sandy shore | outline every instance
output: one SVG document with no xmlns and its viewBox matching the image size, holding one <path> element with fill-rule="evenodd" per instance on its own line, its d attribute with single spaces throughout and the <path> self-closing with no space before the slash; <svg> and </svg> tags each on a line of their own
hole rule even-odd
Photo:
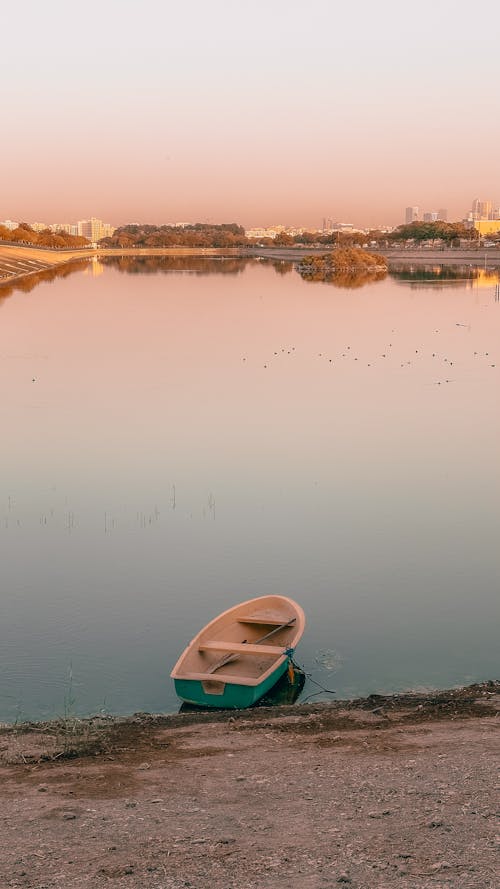
<svg viewBox="0 0 500 889">
<path fill-rule="evenodd" d="M 168 717 L 140 715 L 128 719 L 75 721 L 3 728 L 0 732 L 1 855 L 0 886 L 28 889 L 127 887 L 133 889 L 281 889 L 334 889 L 498 889 L 495 850 L 494 758 L 498 750 L 500 683 L 486 683 L 468 688 L 429 695 L 412 695 L 229 713 L 183 714 Z"/>
</svg>

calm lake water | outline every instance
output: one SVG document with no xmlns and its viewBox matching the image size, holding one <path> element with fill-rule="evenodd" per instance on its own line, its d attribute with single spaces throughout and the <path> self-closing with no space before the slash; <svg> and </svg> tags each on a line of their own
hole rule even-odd
<svg viewBox="0 0 500 889">
<path fill-rule="evenodd" d="M 2 412 L 0 506 L 1 585 L 0 656 L 0 720 L 48 718 L 65 713 L 173 711 L 179 707 L 168 672 L 187 642 L 211 617 L 238 601 L 271 592 L 293 597 L 304 606 L 308 624 L 296 658 L 315 679 L 341 697 L 469 683 L 498 676 L 499 576 L 500 308 L 495 292 L 498 276 L 464 270 L 440 276 L 411 269 L 356 289 L 303 280 L 289 264 L 185 258 L 85 265 L 26 291 L 0 292 L 0 403 Z M 308 681 L 301 699 L 319 690 Z"/>
</svg>

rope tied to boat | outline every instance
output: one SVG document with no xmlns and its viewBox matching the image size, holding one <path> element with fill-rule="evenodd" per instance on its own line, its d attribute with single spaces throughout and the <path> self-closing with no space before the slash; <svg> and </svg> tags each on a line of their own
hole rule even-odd
<svg viewBox="0 0 500 889">
<path fill-rule="evenodd" d="M 294 678 L 294 668 L 303 673 L 306 678 L 321 690 L 310 694 L 300 701 L 304 703 L 310 699 L 322 693 L 331 694 L 336 694 L 336 691 L 325 687 L 323 685 L 313 678 L 311 672 L 307 672 L 304 667 L 303 667 L 293 660 L 292 655 L 288 655 L 290 659 L 288 667 L 288 675 L 291 683 L 293 684 Z M 290 649 L 287 649 L 285 653 L 287 654 Z M 292 653 L 293 655 L 293 649 L 291 649 Z"/>
</svg>

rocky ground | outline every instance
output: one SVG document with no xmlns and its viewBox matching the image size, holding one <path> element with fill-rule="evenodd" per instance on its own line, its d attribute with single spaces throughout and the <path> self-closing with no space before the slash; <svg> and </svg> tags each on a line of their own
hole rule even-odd
<svg viewBox="0 0 500 889">
<path fill-rule="evenodd" d="M 373 697 L 360 701 L 260 709 L 230 713 L 186 713 L 164 718 L 140 714 L 127 720 L 67 720 L 52 724 L 3 727 L 0 732 L 0 886 L 27 889 L 126 887 L 133 889 L 256 889 L 349 887 L 355 889 L 498 889 L 500 883 L 495 854 L 494 765 L 498 747 L 500 683 L 486 683 L 465 689 L 424 696 Z"/>
</svg>

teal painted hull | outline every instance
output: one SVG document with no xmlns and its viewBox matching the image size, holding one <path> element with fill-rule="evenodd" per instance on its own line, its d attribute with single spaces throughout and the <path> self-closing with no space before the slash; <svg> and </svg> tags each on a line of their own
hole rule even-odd
<svg viewBox="0 0 500 889">
<path fill-rule="evenodd" d="M 223 693 L 210 693 L 205 690 L 201 681 L 174 678 L 174 682 L 177 695 L 185 702 L 197 706 L 208 707 L 220 709 L 244 709 L 252 706 L 276 684 L 288 668 L 289 659 L 285 658 L 284 662 L 263 682 L 255 686 L 240 685 L 232 683 L 224 683 Z M 220 683 L 214 681 L 214 688 L 220 687 Z"/>
</svg>

